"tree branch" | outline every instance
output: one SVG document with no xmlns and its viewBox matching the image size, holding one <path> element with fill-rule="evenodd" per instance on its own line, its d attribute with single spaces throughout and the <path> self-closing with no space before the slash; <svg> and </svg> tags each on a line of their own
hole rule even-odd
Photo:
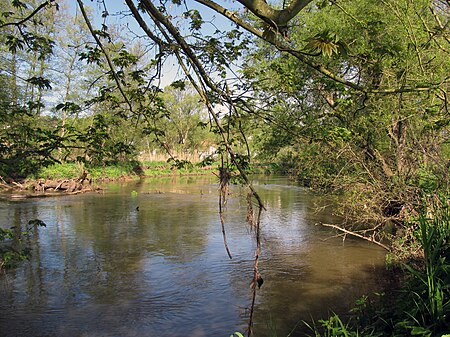
<svg viewBox="0 0 450 337">
<path fill-rule="evenodd" d="M 102 51 L 102 52 L 105 57 L 115 82 L 121 94 L 125 101 L 128 106 L 130 112 L 134 113 L 132 105 L 130 101 L 124 91 L 115 71 L 113 63 L 99 38 L 95 32 L 88 17 L 83 4 L 82 0 L 77 0 L 80 10 L 85 21 L 91 34 Z"/>
<path fill-rule="evenodd" d="M 302 10 L 305 6 L 309 4 L 312 0 L 291 0 L 289 6 L 281 10 L 275 9 L 271 6 L 264 0 L 238 0 L 238 2 L 242 4 L 258 17 L 273 26 L 283 27 Z"/>
<path fill-rule="evenodd" d="M 319 224 L 326 227 L 330 227 L 338 230 L 346 234 L 348 234 L 362 239 L 373 243 L 389 251 L 391 250 L 389 247 L 378 241 L 377 241 L 372 237 L 367 237 L 358 233 L 351 231 L 336 225 L 332 224 L 329 224 L 321 223 Z"/>
<path fill-rule="evenodd" d="M 324 65 L 315 62 L 310 59 L 301 51 L 292 49 L 284 39 L 272 38 L 262 31 L 257 29 L 242 19 L 234 12 L 230 11 L 213 1 L 209 0 L 195 0 L 195 1 L 208 7 L 219 13 L 246 30 L 261 39 L 271 44 L 281 52 L 285 52 L 293 56 L 303 63 L 336 82 L 340 83 L 350 88 L 364 93 L 381 94 L 393 94 L 409 92 L 427 92 L 438 88 L 438 85 L 433 84 L 425 87 L 408 87 L 379 89 L 368 89 L 365 87 L 345 79 L 337 75 L 328 69 Z M 250 2 L 255 3 L 255 1 L 246 1 L 242 0 L 241 3 Z M 277 30 L 276 33 L 280 33 Z"/>
<path fill-rule="evenodd" d="M 179 45 L 188 58 L 189 61 L 196 72 L 205 84 L 209 88 L 221 96 L 228 104 L 233 105 L 231 97 L 225 92 L 216 86 L 209 76 L 192 49 L 181 35 L 176 27 L 148 0 L 142 0 L 141 2 L 152 17 L 164 26 Z M 204 90 L 201 90 L 191 79 L 191 82 L 202 97 L 203 98 L 212 117 L 221 134 L 228 153 L 233 163 L 248 186 L 252 191 L 253 195 L 257 201 L 260 208 L 265 209 L 264 205 L 260 197 L 251 184 L 247 176 L 239 164 L 235 153 L 225 136 L 225 132 Z"/>
<path fill-rule="evenodd" d="M 49 0 L 41 4 L 31 13 L 28 16 L 21 20 L 17 22 L 6 23 L 2 25 L 0 25 L 0 28 L 2 28 L 13 25 L 15 26 L 19 26 L 29 20 L 37 14 L 40 10 L 54 2 L 56 0 Z"/>
</svg>

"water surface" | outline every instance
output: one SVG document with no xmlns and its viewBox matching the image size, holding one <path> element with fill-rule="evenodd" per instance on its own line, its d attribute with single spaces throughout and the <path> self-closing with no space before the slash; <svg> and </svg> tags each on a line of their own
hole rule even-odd
<svg viewBox="0 0 450 337">
<path fill-rule="evenodd" d="M 250 283 L 252 276 L 255 245 L 254 236 L 245 221 L 247 209 L 245 193 L 239 186 L 233 186 L 224 214 L 229 246 L 234 259 L 229 259 L 224 248 L 218 213 L 218 186 L 215 177 L 171 177 L 121 184 L 110 184 L 104 192 L 80 195 L 18 201 L 1 201 L 0 206 L 2 225 L 23 225 L 35 218 L 43 220 L 48 227 L 36 230 L 30 242 L 33 249 L 31 261 L 0 275 L 0 336 L 228 336 L 235 331 L 245 331 L 251 297 Z M 283 178 L 263 177 L 254 182 L 267 208 L 262 217 L 262 252 L 260 269 L 265 281 L 257 296 L 257 306 L 255 314 L 255 336 L 286 336 L 298 323 L 298 329 L 290 336 L 304 336 L 305 329 L 301 321 L 325 317 L 330 311 L 344 312 L 363 294 L 378 290 L 380 286 L 378 270 L 384 264 L 384 251 L 366 242 L 333 238 L 334 232 L 315 223 L 336 221 L 328 211 L 317 212 L 317 206 L 324 203 L 321 198 Z"/>
</svg>

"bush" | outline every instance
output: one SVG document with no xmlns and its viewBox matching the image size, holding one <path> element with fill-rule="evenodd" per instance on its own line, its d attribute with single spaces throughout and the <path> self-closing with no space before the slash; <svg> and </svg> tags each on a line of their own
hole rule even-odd
<svg viewBox="0 0 450 337">
<path fill-rule="evenodd" d="M 30 220 L 27 225 L 25 231 L 20 231 L 17 227 L 12 227 L 8 229 L 4 229 L 0 228 L 0 269 L 5 268 L 9 268 L 14 266 L 20 261 L 27 260 L 30 256 L 31 251 L 29 247 L 23 245 L 23 243 L 25 238 L 31 235 L 31 230 L 38 227 L 45 227 L 46 225 L 44 222 L 38 219 Z"/>
</svg>

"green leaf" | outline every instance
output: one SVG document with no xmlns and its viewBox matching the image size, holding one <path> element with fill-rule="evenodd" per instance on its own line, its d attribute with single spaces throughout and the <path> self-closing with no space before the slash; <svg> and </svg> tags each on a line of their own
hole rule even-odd
<svg viewBox="0 0 450 337">
<path fill-rule="evenodd" d="M 29 226 L 38 227 L 46 227 L 46 223 L 39 219 L 32 219 L 34 220 L 30 220 L 28 223 Z"/>
<path fill-rule="evenodd" d="M 235 337 L 233 336 L 239 337 L 243 337 L 245 336 L 241 333 L 239 332 L 235 332 L 231 335 L 229 336 L 231 337 Z"/>
<path fill-rule="evenodd" d="M 7 35 L 6 38 L 5 44 L 7 45 L 10 52 L 15 53 L 18 51 L 16 50 L 23 50 L 25 45 L 25 41 L 16 37 L 12 35 Z"/>
<path fill-rule="evenodd" d="M 191 29 L 194 30 L 199 30 L 204 22 L 198 10 L 190 10 L 182 14 L 187 18 L 190 18 L 191 20 Z"/>
<path fill-rule="evenodd" d="M 40 76 L 35 76 L 25 80 L 28 82 L 39 87 L 41 89 L 52 89 L 52 87 L 49 80 L 44 78 Z"/>
<path fill-rule="evenodd" d="M 186 86 L 186 85 L 185 81 L 181 80 L 177 80 L 173 82 L 170 85 L 171 87 L 182 90 L 185 90 Z"/>
<path fill-rule="evenodd" d="M 307 47 L 311 52 L 320 52 L 324 56 L 331 57 L 333 53 L 337 54 L 339 53 L 346 54 L 347 47 L 345 43 L 341 42 L 337 35 L 333 33 L 328 30 L 326 30 L 317 34 L 313 37 L 307 39 L 308 44 Z"/>
<path fill-rule="evenodd" d="M 14 7 L 18 8 L 22 8 L 26 9 L 27 7 L 27 5 L 25 3 L 18 0 L 14 0 L 11 2 Z"/>
<path fill-rule="evenodd" d="M 414 327 L 411 331 L 411 335 L 418 336 L 416 335 L 427 336 L 431 336 L 431 331 L 428 329 L 421 327 Z"/>
</svg>

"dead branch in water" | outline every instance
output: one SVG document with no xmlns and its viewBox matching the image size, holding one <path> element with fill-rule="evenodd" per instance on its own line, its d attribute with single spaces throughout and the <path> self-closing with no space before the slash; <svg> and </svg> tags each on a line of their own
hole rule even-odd
<svg viewBox="0 0 450 337">
<path fill-rule="evenodd" d="M 259 259 L 261 252 L 260 229 L 260 219 L 263 208 L 259 206 L 255 226 L 256 248 L 255 254 L 253 278 L 250 286 L 253 290 L 251 307 L 250 310 L 250 315 L 248 327 L 248 337 L 252 336 L 253 321 L 253 317 L 256 299 L 256 289 L 261 287 L 263 283 L 263 279 L 259 271 Z M 251 202 L 251 199 L 248 200 Z"/>
<path fill-rule="evenodd" d="M 225 248 L 228 255 L 231 260 L 232 256 L 229 249 L 227 242 L 224 219 L 223 216 L 223 207 L 226 203 L 227 199 L 229 186 L 229 182 L 231 178 L 231 174 L 227 167 L 224 167 L 222 158 L 222 167 L 219 168 L 220 189 L 219 196 L 219 213 L 221 224 L 222 234 Z"/>
<path fill-rule="evenodd" d="M 375 234 L 375 230 L 376 230 L 378 226 L 374 228 L 369 230 L 365 230 L 364 232 L 373 231 L 372 235 L 368 237 L 353 231 L 351 231 L 337 225 L 332 224 L 318 223 L 321 225 L 326 227 L 330 227 L 338 230 L 344 233 L 345 235 L 348 234 L 362 239 L 373 243 L 389 251 L 391 250 L 389 247 L 380 242 L 376 240 L 374 236 Z"/>
<path fill-rule="evenodd" d="M 253 195 L 251 191 L 250 190 L 247 194 L 247 212 L 246 219 L 251 229 L 252 228 L 255 226 L 254 212 L 252 202 L 252 195 Z"/>
</svg>

